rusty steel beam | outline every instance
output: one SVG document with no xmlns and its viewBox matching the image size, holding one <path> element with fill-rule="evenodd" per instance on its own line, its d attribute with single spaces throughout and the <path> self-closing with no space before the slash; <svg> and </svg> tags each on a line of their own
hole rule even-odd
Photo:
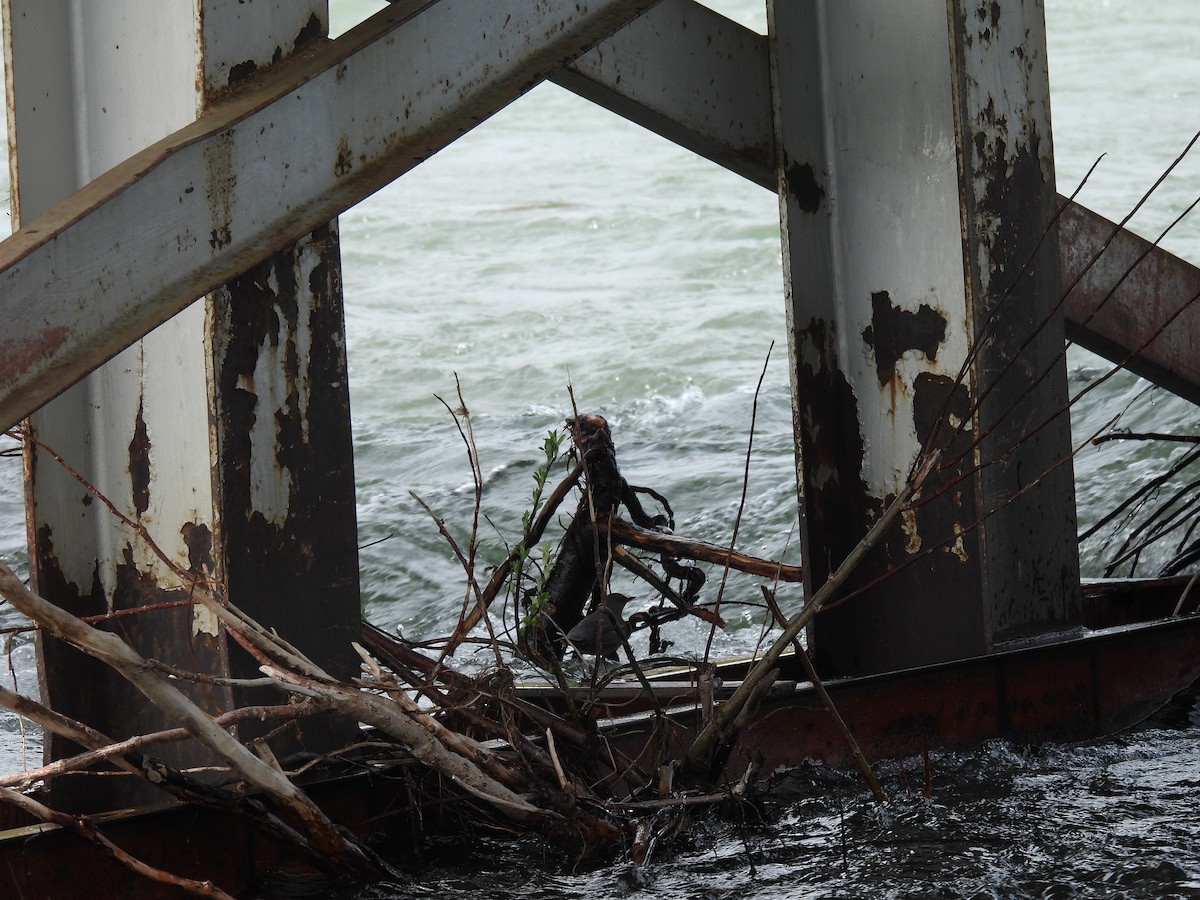
<svg viewBox="0 0 1200 900">
<path fill-rule="evenodd" d="M 186 601 L 178 579 L 141 538 L 79 484 L 55 458 L 58 453 L 128 519 L 143 527 L 170 561 L 199 575 L 213 574 L 213 527 L 202 307 L 194 305 L 30 417 L 24 462 L 30 574 L 39 593 L 78 616 L 144 609 L 116 627 L 147 658 L 225 676 L 223 640 L 185 605 L 165 608 L 165 601 Z M 111 0 L 103 6 L 60 0 L 5 0 L 5 47 L 14 224 L 31 221 L 93 177 L 139 149 L 194 120 L 197 110 L 195 12 L 185 5 L 156 9 L 153 0 Z M 44 633 L 37 635 L 41 697 L 59 711 L 120 738 L 165 727 L 171 723 L 110 668 Z M 135 780 L 77 777 L 55 782 L 50 788 L 54 804 L 77 811 L 160 801 L 160 794 Z M 213 764 L 213 757 L 192 741 L 163 750 L 166 761 L 180 767 Z M 230 691 L 220 686 L 186 685 L 193 700 L 212 712 L 228 708 Z M 44 744 L 48 760 L 72 753 L 74 743 L 49 733 Z M 152 70 L 154 79 L 137 77 Z"/>
<path fill-rule="evenodd" d="M 778 188 L 774 168 L 774 139 L 770 100 L 770 77 L 766 38 L 693 0 L 665 0 L 553 76 L 550 80 L 774 192 Z"/>
<path fill-rule="evenodd" d="M 314 229 L 419 163 L 650 7 L 655 0 L 606 0 L 585 4 L 525 4 L 512 8 L 486 0 L 409 0 L 393 3 L 339 39 L 308 49 L 234 91 L 195 122 L 113 168 L 0 244 L 0 312 L 7 325 L 0 343 L 0 427 L 7 428 L 192 301 Z"/>
<path fill-rule="evenodd" d="M 1070 203 L 1058 221 L 1063 289 L 1083 278 L 1065 295 L 1066 333 L 1070 340 L 1195 403 L 1200 403 L 1200 361 L 1194 349 L 1200 345 L 1200 305 L 1193 302 L 1200 293 L 1200 269 L 1078 204 Z M 1091 261 L 1111 238 L 1111 242 L 1094 265 Z"/>
<path fill-rule="evenodd" d="M 1045 19 L 1041 3 L 999 0 L 985 7 L 973 0 L 951 0 L 950 33 L 960 160 L 960 186 L 971 331 L 978 350 L 971 377 L 979 470 L 976 480 L 981 522 L 977 530 L 984 588 L 985 647 L 1079 624 L 1082 614 L 1071 436 L 1057 243 L 1040 239 L 1056 208 Z"/>
</svg>

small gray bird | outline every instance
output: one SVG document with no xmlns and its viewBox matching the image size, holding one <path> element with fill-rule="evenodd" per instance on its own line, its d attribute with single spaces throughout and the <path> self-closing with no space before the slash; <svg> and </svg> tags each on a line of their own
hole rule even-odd
<svg viewBox="0 0 1200 900">
<path fill-rule="evenodd" d="M 610 593 L 600 608 L 583 618 L 567 635 L 569 641 L 580 653 L 613 658 L 622 645 L 622 639 L 630 634 L 630 625 L 622 617 L 623 607 L 634 598 L 618 593 Z"/>
</svg>

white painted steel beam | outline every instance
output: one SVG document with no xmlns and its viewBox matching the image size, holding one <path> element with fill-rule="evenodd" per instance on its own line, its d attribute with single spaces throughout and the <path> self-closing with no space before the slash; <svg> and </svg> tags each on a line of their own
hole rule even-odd
<svg viewBox="0 0 1200 900">
<path fill-rule="evenodd" d="M 1067 335 L 1071 340 L 1195 403 L 1200 403 L 1200 361 L 1195 350 L 1200 344 L 1200 279 L 1200 269 L 1080 205 L 1069 203 L 1058 225 Z"/>
<path fill-rule="evenodd" d="M 160 549 L 182 568 L 190 567 L 188 533 L 210 533 L 213 523 L 202 306 L 194 307 L 161 326 L 31 416 L 25 454 L 26 489 L 31 577 L 42 595 L 81 616 L 181 598 L 168 592 L 179 582 L 146 543 L 85 490 L 49 451 L 59 454 L 130 519 L 146 529 Z M 5 23 L 14 222 L 28 222 L 86 182 L 148 144 L 194 120 L 202 103 L 195 90 L 200 55 L 191 4 L 163 6 L 151 0 L 112 0 L 102 6 L 57 0 L 6 0 Z M 58 710 L 116 736 L 170 725 L 109 669 L 46 635 L 38 635 L 42 699 Z M 219 644 L 214 634 L 193 634 L 191 609 L 183 608 L 134 617 L 122 630 L 148 656 L 221 674 Z M 69 781 L 53 786 L 55 802 L 73 810 L 109 806 L 103 795 L 115 787 L 123 805 L 153 801 L 155 793 L 130 782 Z M 184 744 L 164 751 L 172 765 L 209 763 L 208 755 Z M 199 703 L 219 705 L 226 689 L 186 687 Z M 66 755 L 75 745 L 48 734 L 45 744 L 48 759 Z M 29 316 L 41 314 L 42 296 L 26 299 Z"/>
<path fill-rule="evenodd" d="M 335 223 L 257 266 L 249 287 L 236 279 L 206 301 L 190 306 L 42 407 L 29 421 L 26 464 L 31 576 L 44 596 L 81 615 L 131 609 L 186 597 L 179 578 L 139 535 L 81 487 L 46 448 L 53 448 L 183 569 L 217 581 L 260 621 L 268 622 L 330 671 L 350 676 L 358 665 L 350 645 L 360 620 L 350 431 Z M 8 0 L 5 11 L 15 213 L 26 220 L 132 153 L 193 120 L 206 104 L 258 69 L 324 38 L 325 0 L 247 4 L 232 0 L 162 6 L 153 0 L 111 0 L 102 5 L 56 0 Z M 39 654 L 43 698 L 55 708 L 113 735 L 150 732 L 170 725 L 109 669 L 43 635 Z M 257 667 L 230 653 L 203 607 L 155 610 L 122 620 L 122 634 L 146 656 L 219 677 Z M 71 810 L 154 803 L 159 795 L 130 780 L 67 780 L 54 784 L 55 802 Z M 252 465 L 257 486 L 284 486 L 267 512 L 287 534 L 282 540 L 243 488 Z M 332 737 L 322 722 L 304 730 L 311 750 L 343 745 L 354 736 L 352 722 Z M 189 686 L 196 700 L 215 713 L 235 706 L 230 688 Z M 209 754 L 185 742 L 163 751 L 176 766 L 209 764 Z M 51 759 L 70 752 L 72 746 L 50 735 L 45 743 Z M 250 389 L 236 377 L 247 369 L 257 377 Z M 286 433 L 307 435 L 302 447 Z"/>
<path fill-rule="evenodd" d="M 0 244 L 0 313 L 10 326 L 0 338 L 0 423 L 6 428 L 198 297 L 326 221 L 420 162 L 652 5 L 654 0 L 604 0 L 590 3 L 505 5 L 486 0 L 410 0 L 393 4 L 347 34 L 280 64 L 210 108 L 200 120 L 119 164 Z"/>
<path fill-rule="evenodd" d="M 875 584 L 863 596 L 818 618 L 812 635 L 819 664 L 838 674 L 893 669 L 986 652 L 994 643 L 1070 623 L 1079 598 L 1067 424 L 1065 402 L 1062 319 L 1033 334 L 1058 299 L 1056 246 L 1043 243 L 1030 273 L 1012 286 L 1050 217 L 1054 199 L 1044 35 L 1040 6 L 1020 0 L 1000 0 L 985 7 L 952 0 L 917 0 L 898 10 L 871 0 L 774 0 L 769 6 L 786 296 L 800 470 L 805 573 L 814 588 L 846 557 L 900 486 L 934 427 L 950 465 L 925 490 L 940 497 L 908 514 L 853 576 L 852 588 Z M 1002 296 L 1009 297 L 995 320 L 989 315 Z M 955 378 L 969 360 L 965 383 Z"/>
</svg>

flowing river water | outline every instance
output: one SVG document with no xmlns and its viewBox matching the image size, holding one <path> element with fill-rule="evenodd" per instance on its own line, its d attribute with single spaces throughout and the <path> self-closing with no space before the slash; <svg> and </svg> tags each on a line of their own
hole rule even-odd
<svg viewBox="0 0 1200 900">
<path fill-rule="evenodd" d="M 761 373 L 755 440 L 739 543 L 748 552 L 799 562 L 777 206 L 773 195 L 551 85 L 543 85 L 410 174 L 341 216 L 365 615 L 410 637 L 443 635 L 457 613 L 462 572 L 410 492 L 418 493 L 461 535 L 471 516 L 470 472 L 457 432 L 438 396 L 457 407 L 456 377 L 470 411 L 485 475 L 486 553 L 496 556 L 519 525 L 544 435 L 569 413 L 571 385 L 580 408 L 607 416 L 626 476 L 669 496 L 684 535 L 723 541 L 738 510 L 751 407 Z M 1093 745 L 1023 748 L 997 743 L 970 754 L 933 754 L 930 797 L 923 793 L 920 761 L 886 763 L 882 772 L 892 802 L 877 808 L 856 781 L 816 772 L 780 773 L 765 824 L 707 820 L 693 842 L 635 869 L 623 864 L 573 874 L 535 849 L 488 840 L 435 853 L 407 881 L 346 894 L 355 898 L 444 896 L 543 897 L 654 895 L 665 897 L 1200 897 L 1199 760 L 1195 711 L 1186 703 L 1152 725 Z M 1107 154 L 1078 199 L 1111 219 L 1121 219 L 1200 127 L 1200 16 L 1194 0 L 1046 0 L 1058 190 L 1069 193 L 1100 154 Z M 1076 434 L 1089 435 L 1118 411 L 1130 430 L 1200 432 L 1196 408 L 1121 375 L 1071 409 Z M 1075 466 L 1081 527 L 1098 519 L 1132 486 L 1160 472 L 1178 449 L 1110 444 L 1080 453 Z M 1129 225 L 1152 238 L 1200 193 L 1200 159 L 1188 159 Z M 25 568 L 19 458 L 0 454 L 0 558 Z M 9 770 L 40 758 L 40 741 L 10 717 L 0 719 L 0 766 Z M 759 610 L 747 605 L 718 639 L 716 653 L 746 650 L 758 639 Z M 11 640 L 11 675 L 24 690 L 37 690 L 32 643 L 20 634 Z M 1187 259 L 1200 261 L 1200 220 L 1192 218 L 1162 243 Z M 1068 359 L 1073 392 L 1109 368 L 1098 357 L 1073 349 Z M 383 5 L 374 0 L 333 0 L 333 30 L 342 30 Z M 709 4 L 759 30 L 765 29 L 761 0 L 726 0 Z M 1097 541 L 1082 548 L 1087 575 L 1098 575 L 1106 548 Z M 667 637 L 686 649 L 702 637 L 680 622 Z M 0 627 L 21 624 L 11 610 L 0 607 Z"/>
</svg>

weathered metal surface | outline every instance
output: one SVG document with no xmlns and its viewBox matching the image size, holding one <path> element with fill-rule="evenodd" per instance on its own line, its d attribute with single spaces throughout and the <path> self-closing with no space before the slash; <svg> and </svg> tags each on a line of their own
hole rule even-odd
<svg viewBox="0 0 1200 900">
<path fill-rule="evenodd" d="M 767 39 L 692 0 L 665 0 L 553 76 L 554 82 L 709 159 L 773 191 L 776 187 Z"/>
<path fill-rule="evenodd" d="M 1081 610 L 1073 470 L 1057 240 L 1042 239 L 1056 209 L 1044 14 L 1040 1 L 998 0 L 989 4 L 956 0 L 950 8 L 954 100 L 958 113 L 964 243 L 970 325 L 979 351 L 973 381 L 978 406 L 974 422 L 982 465 L 977 488 L 986 517 L 980 529 L 983 548 L 985 646 L 1079 623 Z"/>
<path fill-rule="evenodd" d="M 1200 629 L 1192 618 L 1115 630 L 1053 645 L 1007 652 L 926 669 L 826 685 L 832 698 L 868 760 L 903 758 L 934 749 L 965 750 L 999 737 L 1021 744 L 1092 739 L 1141 723 L 1179 693 L 1193 687 L 1199 676 Z M 734 777 L 760 752 L 775 764 L 798 765 L 807 757 L 843 769 L 853 765 L 843 738 L 830 724 L 828 714 L 814 697 L 801 696 L 792 701 L 774 700 L 738 743 L 726 769 Z"/>
<path fill-rule="evenodd" d="M 653 0 L 608 0 L 586 4 L 530 4 L 511 10 L 487 0 L 396 2 L 336 41 L 319 44 L 284 61 L 212 107 L 203 118 L 120 164 L 0 245 L 0 312 L 10 325 L 0 359 L 0 423 L 7 427 L 198 297 L 315 228 L 434 153 L 653 4 Z"/>
<path fill-rule="evenodd" d="M 197 27 L 200 75 L 196 90 L 207 106 L 258 72 L 322 41 L 328 34 L 328 0 L 274 0 L 270 2 L 216 2 L 204 0 L 203 15 Z"/>
<path fill-rule="evenodd" d="M 1079 609 L 1069 437 L 1066 407 L 1061 321 L 1049 315 L 1058 299 L 1056 245 L 1049 240 L 997 316 L 989 317 L 1043 233 L 1053 195 L 1041 10 L 1017 1 L 957 9 L 948 29 L 944 2 L 909 3 L 903 18 L 872 2 L 770 4 L 786 289 L 807 572 L 813 589 L 844 559 L 902 483 L 925 442 L 941 448 L 946 464 L 924 488 L 925 502 L 904 518 L 852 577 L 849 590 L 873 584 L 866 594 L 821 616 L 811 632 L 817 664 L 829 673 L 882 671 L 981 653 L 997 642 L 1072 621 Z"/>
<path fill-rule="evenodd" d="M 133 530 L 122 524 L 42 447 L 55 450 L 131 520 L 146 529 L 162 552 L 181 568 L 202 574 L 213 572 L 213 558 L 204 548 L 213 527 L 202 329 L 203 309 L 196 307 L 161 327 L 29 420 L 30 433 L 40 442 L 26 447 L 27 500 L 32 576 L 41 594 L 84 616 L 183 598 L 178 579 Z M 198 107 L 195 91 L 196 51 L 189 7 L 158 8 L 151 0 L 124 0 L 105 5 L 13 0 L 6 4 L 5 29 L 14 217 L 19 223 L 31 220 L 97 174 L 154 140 L 193 120 Z M 119 738 L 170 724 L 115 673 L 51 638 L 39 643 L 43 697 L 58 709 Z M 220 641 L 212 634 L 194 630 L 192 609 L 184 607 L 125 618 L 119 629 L 146 656 L 223 675 Z M 56 800 L 72 810 L 106 806 L 119 784 L 123 803 L 146 802 L 160 796 L 129 780 L 89 780 L 56 784 Z M 217 687 L 186 686 L 196 701 L 214 711 L 228 706 L 228 691 Z M 177 745 L 163 754 L 176 767 L 208 762 L 209 757 L 193 745 Z M 50 758 L 70 752 L 73 744 L 49 735 L 45 747 Z M 38 316 L 44 303 L 38 297 L 26 312 Z"/>
<path fill-rule="evenodd" d="M 898 493 L 934 422 L 968 414 L 965 392 L 952 386 L 968 352 L 968 321 L 965 309 L 954 115 L 949 103 L 951 74 L 942 2 L 910 3 L 903 17 L 875 3 L 775 3 L 770 6 L 786 302 L 792 371 L 807 587 L 814 590 L 857 544 L 888 500 Z M 860 568 L 851 587 L 866 584 L 900 562 L 920 555 L 919 561 L 889 578 L 885 585 L 821 617 L 812 634 L 817 663 L 826 671 L 845 674 L 903 667 L 980 652 L 980 607 L 964 600 L 979 593 L 978 571 L 965 560 L 972 534 L 955 539 L 977 519 L 974 493 L 967 482 L 898 524 Z M 917 587 L 931 582 L 946 586 L 935 594 Z M 926 626 L 931 619 L 941 623 L 935 635 Z"/>
<path fill-rule="evenodd" d="M 1068 204 L 1058 225 L 1063 290 L 1082 278 L 1064 297 L 1067 338 L 1196 403 L 1200 403 L 1200 361 L 1194 349 L 1200 345 L 1200 305 L 1192 302 L 1200 292 L 1200 269 L 1122 228 L 1076 203 Z M 1111 242 L 1093 265 L 1092 260 L 1112 237 Z"/>
<path fill-rule="evenodd" d="M 1136 725 L 1197 683 L 1200 672 L 1200 619 L 1189 617 L 1113 629 L 1051 643 L 903 671 L 827 681 L 825 687 L 868 760 L 899 759 L 935 750 L 967 750 L 993 739 L 1008 739 L 1020 744 L 1093 739 Z M 752 759 L 760 763 L 763 771 L 815 762 L 847 770 L 855 767 L 845 742 L 810 685 L 802 682 L 792 695 L 767 698 L 749 729 L 740 736 L 726 764 L 725 777 L 737 779 Z M 605 737 L 623 751 L 636 756 L 650 735 L 650 721 L 633 719 L 617 723 Z M 685 752 L 693 736 L 701 712 L 695 708 L 673 714 L 679 728 L 672 731 L 670 754 Z M 785 657 L 780 677 L 804 679 L 799 664 Z M 724 677 L 739 678 L 739 670 L 723 673 Z"/>
<path fill-rule="evenodd" d="M 224 586 L 238 606 L 276 630 L 327 671 L 346 679 L 356 674 L 358 662 L 351 646 L 360 618 L 355 489 L 337 220 L 322 226 L 223 285 L 209 297 L 205 344 L 210 350 L 212 469 L 218 489 L 217 540 Z M 201 22 L 205 98 L 210 105 L 274 64 L 323 43 L 327 19 L 326 2 L 246 4 L 208 1 Z M 353 741 L 355 723 L 331 718 L 305 723 L 303 748 L 316 753 Z M 258 663 L 232 646 L 228 666 L 235 676 L 255 677 Z M 237 180 L 221 153 L 213 153 L 209 178 L 214 185 Z M 280 701 L 278 692 L 234 690 L 234 705 Z M 275 739 L 277 754 L 299 749 L 299 733 L 292 731 Z M 243 727 L 242 738 L 254 737 L 261 729 Z"/>
<path fill-rule="evenodd" d="M 212 323 L 215 459 L 222 506 L 219 525 L 226 583 L 232 599 L 259 621 L 269 624 L 326 670 L 346 680 L 357 674 L 358 660 L 350 643 L 357 638 L 360 610 L 354 472 L 337 227 L 334 221 L 223 286 L 212 298 Z M 345 720 L 305 723 L 305 748 L 311 751 L 352 742 L 354 724 Z M 246 678 L 258 674 L 256 661 L 231 649 L 231 670 Z M 278 701 L 278 695 L 236 691 L 237 704 Z"/>
</svg>

